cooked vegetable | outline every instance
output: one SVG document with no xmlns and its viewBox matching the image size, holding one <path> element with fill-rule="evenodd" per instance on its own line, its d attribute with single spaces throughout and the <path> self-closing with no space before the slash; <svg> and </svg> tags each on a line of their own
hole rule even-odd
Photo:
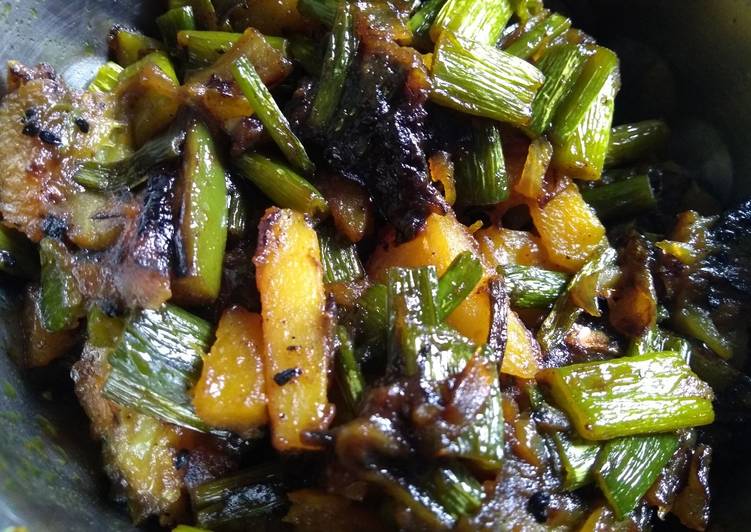
<svg viewBox="0 0 751 532">
<path fill-rule="evenodd" d="M 106 191 L 134 187 L 144 182 L 148 177 L 148 170 L 159 164 L 179 157 L 186 133 L 174 127 L 161 136 L 153 139 L 145 144 L 130 156 L 119 161 L 105 163 L 94 161 L 86 161 L 74 176 L 75 181 L 90 189 Z"/>
<path fill-rule="evenodd" d="M 200 527 L 221 527 L 244 522 L 255 517 L 263 517 L 287 505 L 282 475 L 278 469 L 264 465 L 229 476 L 198 485 L 190 495 L 197 523 Z"/>
<path fill-rule="evenodd" d="M 307 154 L 303 145 L 292 131 L 287 120 L 284 116 L 252 64 L 245 57 L 240 57 L 233 63 L 232 68 L 233 75 L 241 90 L 277 145 L 291 163 L 305 173 L 311 173 L 314 167 Z"/>
<path fill-rule="evenodd" d="M 524 59 L 528 59 L 533 56 L 544 43 L 551 41 L 568 30 L 571 26 L 571 20 L 557 13 L 552 13 L 535 24 L 520 36 L 503 49 L 508 53 Z"/>
<path fill-rule="evenodd" d="M 336 331 L 336 339 L 338 344 L 336 360 L 337 381 L 341 390 L 350 409 L 354 413 L 358 412 L 358 407 L 364 393 L 366 385 L 359 363 L 355 357 L 354 348 L 350 335 L 345 327 L 341 326 L 337 326 Z"/>
<path fill-rule="evenodd" d="M 201 360 L 208 348 L 211 332 L 209 323 L 177 307 L 167 305 L 158 310 L 143 310 L 134 314 L 127 322 L 121 338 L 108 358 L 111 368 L 103 391 L 106 396 L 117 403 L 142 413 L 154 416 L 170 423 L 200 431 L 209 431 L 209 426 L 194 413 L 188 392 L 195 384 L 201 370 Z"/>
<path fill-rule="evenodd" d="M 456 170 L 456 180 L 457 198 L 460 203 L 467 205 L 494 205 L 508 198 L 509 192 L 509 185 L 498 127 L 487 121 L 476 125 L 473 129 L 472 144 L 466 154 L 462 155 L 457 163 Z"/>
<path fill-rule="evenodd" d="M 83 297 L 73 275 L 69 252 L 63 243 L 52 238 L 48 237 L 41 241 L 39 246 L 41 266 L 41 286 L 39 304 L 39 310 L 41 323 L 48 332 L 55 332 L 76 327 L 80 318 L 85 314 Z"/>
<path fill-rule="evenodd" d="M 171 9 L 156 19 L 163 40 L 170 49 L 174 50 L 177 46 L 177 34 L 181 31 L 188 31 L 196 29 L 196 23 L 192 7 L 190 6 L 183 6 Z"/>
<path fill-rule="evenodd" d="M 631 435 L 667 431 L 711 423 L 714 418 L 712 403 L 713 396 L 711 388 L 697 377 L 679 355 L 671 352 L 661 352 L 623 358 L 618 360 L 577 364 L 564 367 L 542 370 L 537 376 L 538 381 L 548 386 L 557 404 L 566 411 L 580 436 L 592 440 L 599 440 Z"/>
<path fill-rule="evenodd" d="M 622 519 L 634 509 L 639 501 L 657 478 L 660 472 L 678 447 L 678 437 L 674 434 L 658 434 L 645 436 L 629 436 L 612 440 L 606 443 L 601 450 L 594 468 L 594 476 L 598 485 L 614 510 L 617 518 Z"/>
<path fill-rule="evenodd" d="M 511 6 L 508 0 L 448 0 L 442 7 L 435 19 L 430 30 L 430 36 L 436 42 L 444 32 L 449 32 L 458 37 L 491 46 L 496 44 L 503 30 L 511 16 Z"/>
<path fill-rule="evenodd" d="M 111 61 L 106 61 L 97 71 L 96 75 L 89 85 L 88 90 L 105 93 L 110 92 L 115 88 L 119 79 L 120 75 L 124 69 L 116 63 Z"/>
<path fill-rule="evenodd" d="M 411 15 L 407 26 L 413 35 L 413 40 L 417 41 L 424 40 L 428 33 L 433 23 L 447 0 L 428 0 L 422 3 L 417 10 Z"/>
<path fill-rule="evenodd" d="M 657 154 L 665 147 L 669 134 L 669 129 L 663 121 L 657 120 L 650 120 L 641 122 L 614 127 L 611 132 L 605 163 L 607 167 L 642 161 Z"/>
<path fill-rule="evenodd" d="M 559 455 L 564 471 L 564 478 L 563 487 L 567 490 L 575 490 L 587 484 L 593 480 L 593 468 L 601 450 L 601 444 L 590 442 L 571 437 L 561 432 L 553 432 L 552 437 Z"/>
<path fill-rule="evenodd" d="M 190 304 L 209 303 L 219 295 L 225 246 L 227 238 L 227 191 L 224 171 L 219 160 L 210 134 L 205 124 L 196 121 L 187 132 L 183 157 L 180 226 L 176 235 L 179 260 L 179 276 L 173 283 L 173 294 L 176 299 Z"/>
<path fill-rule="evenodd" d="M 326 126 L 333 116 L 340 101 L 347 75 L 357 53 L 358 41 L 353 29 L 354 7 L 348 2 L 341 2 L 339 6 L 332 31 L 327 40 L 320 77 L 318 84 L 316 95 L 313 101 L 309 120 L 313 127 L 318 128 Z"/>
<path fill-rule="evenodd" d="M 365 273 L 364 269 L 358 257 L 356 248 L 353 244 L 341 242 L 332 231 L 322 230 L 319 234 L 319 242 L 324 273 L 324 279 L 326 283 L 341 283 L 350 282 L 364 277 Z"/>
<path fill-rule="evenodd" d="M 503 275 L 512 305 L 517 308 L 545 308 L 554 303 L 563 292 L 569 277 L 565 274 L 531 266 L 511 265 L 498 267 Z"/>
<path fill-rule="evenodd" d="M 719 332 L 708 311 L 694 305 L 686 305 L 675 314 L 673 320 L 677 328 L 682 332 L 704 343 L 718 355 L 723 358 L 728 359 L 733 356 L 733 346 L 731 342 Z"/>
<path fill-rule="evenodd" d="M 440 278 L 436 295 L 437 311 L 437 320 L 442 321 L 454 311 L 474 289 L 483 276 L 483 267 L 479 260 L 473 257 L 468 250 L 458 255 Z"/>
<path fill-rule="evenodd" d="M 634 232 L 630 236 L 628 241 L 623 250 L 621 259 L 622 275 L 609 300 L 609 315 L 610 323 L 622 334 L 632 337 L 638 337 L 656 324 L 657 316 L 657 295 L 651 271 L 653 261 L 648 243 L 644 237 Z"/>
<path fill-rule="evenodd" d="M 264 371 L 263 354 L 264 345 L 261 319 L 260 315 L 249 312 L 241 307 L 232 307 L 223 313 L 217 328 L 215 340 L 208 355 L 204 358 L 200 376 L 194 386 L 192 401 L 197 415 L 209 426 L 233 431 L 239 434 L 250 434 L 267 423 L 268 419 L 267 409 L 266 382 Z"/>
<path fill-rule="evenodd" d="M 163 48 L 160 42 L 135 31 L 132 31 L 120 26 L 116 26 L 112 28 L 108 37 L 110 52 L 120 66 L 126 67 L 136 62 L 140 59 L 155 51 L 161 50 Z"/>
<path fill-rule="evenodd" d="M 600 219 L 604 221 L 615 219 L 620 219 L 641 214 L 653 210 L 658 204 L 649 177 L 645 175 L 637 175 L 629 178 L 590 188 L 586 188 L 581 191 L 582 197 L 595 211 Z"/>
<path fill-rule="evenodd" d="M 202 67 L 209 66 L 220 58 L 223 54 L 227 53 L 243 35 L 239 33 L 192 30 L 185 29 L 178 32 L 176 36 L 176 42 L 180 47 L 184 48 L 187 59 L 190 65 L 197 67 Z"/>
<path fill-rule="evenodd" d="M 614 108 L 614 100 L 619 87 L 618 59 L 613 52 L 605 48 L 598 47 L 583 65 L 581 72 L 569 95 L 562 103 L 556 114 L 551 131 L 551 139 L 555 148 L 553 160 L 553 166 L 568 175 L 581 179 L 590 180 L 600 179 L 608 149 Z"/>
<path fill-rule="evenodd" d="M 329 27 L 333 27 L 336 16 L 339 0 L 298 0 L 298 10 L 304 15 L 320 22 Z"/>
<path fill-rule="evenodd" d="M 590 206 L 583 199 L 576 184 L 570 181 L 564 189 L 542 207 L 536 202 L 530 202 L 529 207 L 532 218 L 548 257 L 550 261 L 568 271 L 576 271 L 581 268 L 597 247 L 605 235 L 605 229 Z"/>
<path fill-rule="evenodd" d="M 235 164 L 242 176 L 247 178 L 280 207 L 294 209 L 301 212 L 313 215 L 322 215 L 327 212 L 328 206 L 324 197 L 307 181 L 287 166 L 259 154 L 248 154 L 235 160 Z"/>
<path fill-rule="evenodd" d="M 545 175 L 548 169 L 553 152 L 551 144 L 543 137 L 539 137 L 530 144 L 529 149 L 522 173 L 519 179 L 514 186 L 514 190 L 521 195 L 530 199 L 536 200 L 542 197 L 543 193 Z"/>
<path fill-rule="evenodd" d="M 542 247 L 539 237 L 529 232 L 509 229 L 493 225 L 473 234 L 479 243 L 482 255 L 488 263 L 498 266 L 515 265 L 534 266 L 549 269 L 555 269 L 555 266 L 550 264 Z"/>
<path fill-rule="evenodd" d="M 532 104 L 537 93 L 544 80 L 543 74 L 530 64 L 493 47 L 462 39 L 448 32 L 443 32 L 437 42 L 432 63 L 433 85 L 431 99 L 437 103 L 473 115 L 489 118 L 519 126 L 529 125 L 532 117 Z"/>
<path fill-rule="evenodd" d="M 320 251 L 317 235 L 302 215 L 296 211 L 272 208 L 267 211 L 259 227 L 259 243 L 254 259 L 256 278 L 262 306 L 266 386 L 274 447 L 281 451 L 320 448 L 310 439 L 306 438 L 306 433 L 325 430 L 331 421 L 332 413 L 326 394 L 327 387 L 329 319 L 326 309 Z"/>
</svg>

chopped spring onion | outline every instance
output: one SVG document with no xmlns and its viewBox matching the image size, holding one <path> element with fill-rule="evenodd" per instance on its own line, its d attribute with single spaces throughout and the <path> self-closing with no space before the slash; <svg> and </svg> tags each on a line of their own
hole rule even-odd
<svg viewBox="0 0 751 532">
<path fill-rule="evenodd" d="M 432 479 L 436 498 L 441 505 L 451 514 L 457 517 L 472 515 L 480 508 L 484 495 L 483 487 L 468 470 L 458 464 L 438 468 L 435 472 Z"/>
<path fill-rule="evenodd" d="M 342 2 L 339 6 L 332 31 L 327 40 L 320 77 L 316 94 L 313 100 L 310 116 L 310 122 L 313 127 L 320 128 L 327 125 L 337 109 L 349 70 L 357 53 L 358 41 L 354 31 L 354 6 L 348 2 Z"/>
<path fill-rule="evenodd" d="M 329 230 L 323 230 L 319 232 L 319 241 L 321 252 L 322 265 L 324 270 L 324 281 L 327 283 L 344 283 L 353 281 L 361 278 L 365 276 L 365 272 L 363 267 L 357 254 L 357 249 L 355 245 L 339 237 L 335 231 Z"/>
<path fill-rule="evenodd" d="M 671 352 L 658 352 L 613 360 L 584 363 L 542 370 L 537 377 L 538 381 L 547 385 L 558 406 L 565 410 L 580 436 L 590 440 L 602 440 L 631 435 L 662 432 L 708 424 L 715 419 L 712 405 L 713 395 L 711 388 L 694 374 L 681 356 Z"/>
<path fill-rule="evenodd" d="M 545 137 L 538 137 L 531 142 L 528 151 L 524 166 L 520 177 L 514 186 L 514 190 L 523 196 L 536 201 L 542 197 L 544 190 L 544 181 L 553 153 L 553 147 Z"/>
<path fill-rule="evenodd" d="M 68 252 L 63 243 L 51 237 L 45 237 L 39 243 L 39 254 L 41 265 L 41 286 L 39 304 L 39 315 L 43 328 L 50 332 L 55 332 L 76 327 L 80 318 L 85 315 L 84 300 L 77 283 L 66 260 Z"/>
<path fill-rule="evenodd" d="M 566 335 L 583 311 L 594 316 L 600 315 L 597 303 L 599 297 L 605 296 L 619 278 L 620 272 L 616 262 L 617 258 L 617 253 L 611 246 L 603 244 L 599 250 L 595 251 L 590 259 L 569 282 L 566 289 L 566 293 L 559 297 L 538 331 L 537 338 L 543 350 L 549 351 L 562 342 Z"/>
<path fill-rule="evenodd" d="M 430 30 L 431 38 L 436 42 L 444 32 L 450 32 L 459 37 L 494 47 L 512 14 L 512 10 L 509 0 L 447 0 L 436 17 Z"/>
<path fill-rule="evenodd" d="M 147 142 L 131 155 L 119 161 L 109 162 L 85 161 L 74 177 L 75 181 L 87 188 L 97 190 L 108 191 L 125 188 L 132 188 L 144 182 L 148 176 L 148 170 L 159 164 L 179 157 L 185 134 L 180 127 L 170 128 L 166 133 Z"/>
<path fill-rule="evenodd" d="M 436 45 L 432 64 L 433 84 L 431 99 L 437 103 L 472 115 L 485 117 L 519 126 L 528 126 L 532 117 L 532 104 L 538 91 L 544 80 L 543 74 L 529 63 L 495 48 L 456 37 L 449 32 L 443 32 Z"/>
<path fill-rule="evenodd" d="M 604 166 L 609 167 L 641 161 L 657 154 L 665 147 L 669 136 L 669 130 L 666 124 L 660 120 L 649 120 L 635 123 L 622 125 L 612 128 L 609 145 Z"/>
<path fill-rule="evenodd" d="M 670 433 L 641 436 L 630 436 L 609 441 L 603 446 L 593 470 L 595 480 L 609 502 L 619 520 L 634 510 L 640 500 L 655 481 L 659 474 L 678 447 L 679 441 L 677 435 Z"/>
<path fill-rule="evenodd" d="M 155 39 L 146 36 L 138 32 L 132 31 L 120 26 L 115 26 L 111 31 L 109 37 L 109 46 L 111 54 L 119 65 L 126 67 L 138 61 L 153 52 L 164 49 L 162 44 Z"/>
<path fill-rule="evenodd" d="M 568 30 L 571 26 L 571 20 L 557 13 L 553 13 L 549 16 L 544 18 L 511 43 L 505 49 L 506 52 L 524 59 L 529 59 L 547 42 L 551 41 Z"/>
<path fill-rule="evenodd" d="M 482 278 L 483 274 L 483 268 L 481 262 L 468 251 L 458 254 L 439 280 L 436 303 L 437 317 L 439 321 L 445 320 L 472 292 Z"/>
<path fill-rule="evenodd" d="M 198 526 L 212 529 L 246 523 L 253 518 L 266 516 L 287 505 L 284 482 L 281 472 L 273 466 L 262 465 L 249 470 L 198 485 L 190 495 Z"/>
<path fill-rule="evenodd" d="M 460 204 L 475 206 L 494 205 L 508 198 L 509 194 L 509 182 L 498 126 L 489 122 L 484 122 L 474 126 L 473 131 L 471 148 L 458 159 L 456 167 L 456 179 L 457 197 Z"/>
<path fill-rule="evenodd" d="M 423 325 L 411 323 L 399 325 L 399 346 L 403 373 L 407 376 L 420 375 L 422 386 L 428 391 L 432 391 L 442 382 L 460 372 L 475 352 L 477 347 L 468 339 L 447 326 L 441 325 Z"/>
<path fill-rule="evenodd" d="M 547 51 L 539 62 L 538 67 L 545 76 L 545 80 L 533 103 L 533 117 L 528 129 L 534 135 L 541 135 L 551 127 L 552 121 L 561 102 L 568 96 L 578 77 L 588 53 L 584 47 L 573 44 L 563 44 L 554 47 Z"/>
<path fill-rule="evenodd" d="M 323 52 L 318 45 L 318 43 L 312 39 L 304 37 L 295 37 L 290 39 L 289 44 L 289 53 L 291 58 L 302 66 L 307 73 L 318 77 L 321 73 L 323 60 L 322 54 Z"/>
<path fill-rule="evenodd" d="M 95 92 L 111 92 L 117 85 L 120 75 L 124 69 L 118 64 L 109 60 L 99 68 L 94 78 L 89 85 L 88 90 Z"/>
<path fill-rule="evenodd" d="M 219 57 L 231 49 L 234 44 L 241 38 L 242 34 L 237 33 L 210 31 L 189 30 L 181 31 L 177 34 L 177 44 L 185 50 L 188 62 L 193 67 L 211 66 Z"/>
<path fill-rule="evenodd" d="M 684 306 L 674 315 L 673 320 L 676 328 L 681 332 L 704 343 L 719 356 L 727 360 L 733 356 L 733 345 L 729 338 L 725 337 L 717 328 L 709 312 L 695 305 L 688 304 Z"/>
<path fill-rule="evenodd" d="M 210 30 L 214 30 L 218 29 L 218 20 L 216 11 L 214 6 L 212 0 L 168 0 L 168 10 L 189 6 L 191 7 L 194 13 L 197 26 L 201 29 Z"/>
<path fill-rule="evenodd" d="M 221 284 L 225 248 L 228 232 L 227 190 L 225 172 L 217 154 L 211 134 L 204 122 L 196 121 L 188 128 L 183 155 L 180 218 L 180 223 L 175 236 L 175 242 L 181 262 L 177 278 L 172 282 L 173 296 L 179 301 L 193 305 L 209 304 L 218 297 Z"/>
<path fill-rule="evenodd" d="M 427 0 L 426 2 L 422 2 L 418 9 L 413 13 L 408 22 L 408 29 L 413 33 L 413 41 L 423 39 L 428 33 L 433 23 L 447 0 Z"/>
<path fill-rule="evenodd" d="M 193 11 L 192 6 L 184 6 L 171 9 L 156 19 L 157 27 L 158 25 L 163 40 L 170 49 L 176 49 L 178 43 L 177 38 L 178 32 L 185 30 L 196 30 L 196 24 Z"/>
<path fill-rule="evenodd" d="M 339 0 L 298 0 L 297 7 L 301 14 L 307 17 L 320 22 L 328 27 L 332 27 L 335 21 L 337 9 L 339 5 Z"/>
<path fill-rule="evenodd" d="M 636 176 L 589 188 L 581 186 L 581 194 L 585 201 L 594 208 L 599 218 L 604 221 L 632 217 L 653 210 L 658 204 L 649 177 L 645 175 L 634 175 Z"/>
<path fill-rule="evenodd" d="M 346 328 L 340 325 L 336 329 L 336 337 L 338 345 L 336 360 L 336 370 L 337 380 L 339 387 L 350 410 L 354 414 L 358 413 L 358 408 L 364 392 L 366 384 L 358 361 L 355 356 L 353 343 L 350 335 Z"/>
<path fill-rule="evenodd" d="M 393 333 L 397 325 L 412 323 L 427 325 L 435 325 L 439 323 L 436 302 L 438 291 L 438 280 L 435 267 L 418 268 L 392 268 L 387 271 L 388 301 L 387 306 L 389 318 L 389 330 Z"/>
<path fill-rule="evenodd" d="M 210 428 L 194 413 L 189 392 L 200 374 L 202 359 L 208 349 L 211 338 L 211 325 L 207 322 L 173 305 L 164 305 L 160 310 L 142 310 L 131 316 L 116 347 L 109 355 L 110 371 L 104 389 L 105 396 L 117 403 L 174 424 L 206 433 Z"/>
<path fill-rule="evenodd" d="M 242 176 L 248 179 L 255 185 L 278 206 L 284 208 L 289 208 L 312 215 L 323 215 L 329 210 L 325 199 L 316 188 L 286 165 L 272 160 L 260 154 L 254 153 L 242 156 L 234 161 L 236 168 Z"/>
<path fill-rule="evenodd" d="M 512 306 L 518 308 L 545 308 L 554 303 L 563 292 L 569 279 L 568 275 L 562 273 L 531 266 L 509 264 L 497 267 L 503 276 Z"/>
<path fill-rule="evenodd" d="M 292 131 L 288 121 L 279 108 L 268 89 L 258 75 L 252 63 L 246 57 L 240 57 L 232 65 L 232 70 L 235 80 L 257 115 L 277 145 L 291 163 L 300 170 L 307 174 L 312 173 L 314 166 L 308 156 L 302 143 Z"/>
<path fill-rule="evenodd" d="M 570 176 L 587 180 L 596 180 L 600 179 L 608 149 L 616 94 L 620 84 L 617 56 L 612 51 L 598 46 L 594 53 L 585 61 L 580 74 L 569 95 L 563 102 L 556 114 L 551 131 L 551 139 L 555 148 L 553 162 L 554 167 Z"/>
<path fill-rule="evenodd" d="M 593 480 L 592 471 L 601 448 L 601 444 L 585 441 L 577 438 L 573 438 L 562 432 L 554 432 L 551 436 L 558 452 L 563 470 L 563 488 L 568 491 L 573 491 L 587 484 Z"/>
</svg>

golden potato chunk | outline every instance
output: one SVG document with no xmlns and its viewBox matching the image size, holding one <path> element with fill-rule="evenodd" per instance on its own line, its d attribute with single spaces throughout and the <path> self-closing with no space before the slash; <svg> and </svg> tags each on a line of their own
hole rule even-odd
<svg viewBox="0 0 751 532">
<path fill-rule="evenodd" d="M 327 377 L 329 353 L 328 337 L 330 322 L 327 314 L 320 251 L 317 235 L 302 213 L 287 209 L 270 208 L 265 214 L 259 226 L 258 247 L 255 254 L 256 280 L 262 303 L 265 375 L 273 445 L 279 451 L 295 451 L 319 448 L 303 433 L 325 430 L 333 417 L 333 407 L 327 401 Z"/>
</svg>

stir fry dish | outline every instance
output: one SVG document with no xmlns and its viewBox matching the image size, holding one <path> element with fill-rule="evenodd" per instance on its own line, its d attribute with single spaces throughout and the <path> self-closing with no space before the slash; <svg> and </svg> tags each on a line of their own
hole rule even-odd
<svg viewBox="0 0 751 532">
<path fill-rule="evenodd" d="M 539 0 L 215 0 L 170 0 L 150 36 L 117 24 L 107 36 L 111 55 L 84 91 L 69 88 L 49 65 L 27 66 L 11 60 L 0 110 L 0 269 L 10 282 L 25 286 L 23 354 L 15 361 L 24 369 L 67 364 L 78 400 L 86 413 L 116 500 L 126 506 L 134 523 L 190 530 L 372 530 L 553 531 L 648 530 L 660 520 L 702 531 L 709 525 L 713 432 L 751 392 L 744 373 L 751 294 L 751 202 L 724 208 L 670 154 L 670 130 L 659 117 L 635 123 L 612 123 L 620 81 L 618 56 Z"/>
</svg>

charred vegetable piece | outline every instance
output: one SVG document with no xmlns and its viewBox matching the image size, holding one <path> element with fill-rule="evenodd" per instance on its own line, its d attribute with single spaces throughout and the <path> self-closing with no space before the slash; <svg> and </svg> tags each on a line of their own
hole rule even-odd
<svg viewBox="0 0 751 532">
<path fill-rule="evenodd" d="M 182 171 L 180 225 L 176 235 L 176 246 L 178 250 L 178 276 L 173 283 L 173 294 L 178 300 L 192 305 L 207 304 L 216 299 L 220 289 L 225 248 L 227 237 L 227 191 L 225 174 L 208 128 L 204 123 L 197 121 L 188 128 L 184 147 Z"/>
<path fill-rule="evenodd" d="M 494 47 L 512 14 L 510 0 L 448 0 L 443 6 L 434 21 L 430 31 L 431 38 L 436 42 L 444 32 L 450 32 L 458 37 Z"/>
<path fill-rule="evenodd" d="M 535 135 L 541 135 L 549 129 L 560 104 L 569 94 L 577 80 L 587 56 L 587 51 L 584 47 L 573 44 L 563 44 L 552 48 L 546 52 L 538 64 L 539 68 L 545 76 L 545 80 L 533 103 L 533 117 L 528 129 Z"/>
<path fill-rule="evenodd" d="M 354 6 L 348 2 L 342 2 L 339 6 L 332 31 L 327 40 L 316 95 L 313 101 L 309 119 L 311 125 L 315 128 L 321 128 L 326 126 L 332 118 L 339 104 L 349 70 L 356 56 L 358 47 L 358 40 L 354 31 Z"/>
<path fill-rule="evenodd" d="M 632 177 L 593 187 L 584 189 L 580 192 L 585 201 L 593 208 L 601 220 L 608 221 L 636 216 L 653 210 L 657 205 L 657 200 L 648 175 L 637 175 Z"/>
<path fill-rule="evenodd" d="M 89 85 L 88 90 L 96 92 L 101 92 L 105 93 L 113 91 L 117 84 L 121 73 L 124 69 L 118 64 L 109 60 L 99 68 L 94 78 Z"/>
<path fill-rule="evenodd" d="M 319 242 L 320 246 L 324 272 L 324 279 L 326 283 L 344 283 L 353 281 L 361 278 L 365 276 L 365 272 L 361 262 L 357 254 L 357 250 L 354 244 L 342 242 L 335 231 L 328 229 L 324 229 L 319 234 Z"/>
<path fill-rule="evenodd" d="M 538 381 L 548 386 L 558 406 L 565 410 L 580 435 L 588 440 L 600 440 L 632 435 L 666 431 L 708 424 L 715 420 L 712 405 L 713 394 L 711 388 L 694 374 L 680 355 L 669 352 L 660 352 L 608 361 L 576 364 L 560 368 L 546 369 L 537 374 Z"/>
<path fill-rule="evenodd" d="M 156 19 L 157 26 L 158 26 L 164 42 L 171 50 L 177 49 L 177 36 L 178 32 L 186 30 L 187 31 L 196 29 L 196 23 L 192 7 L 188 6 L 184 6 L 171 9 Z"/>
<path fill-rule="evenodd" d="M 602 448 L 594 468 L 594 474 L 597 484 L 605 495 L 618 519 L 622 519 L 633 510 L 649 488 L 655 481 L 661 471 L 678 447 L 678 437 L 673 433 L 641 436 L 630 436 L 609 441 Z"/>
<path fill-rule="evenodd" d="M 552 438 L 558 451 L 563 469 L 563 489 L 571 491 L 575 490 L 587 484 L 593 480 L 592 470 L 594 466 L 601 448 L 600 444 L 586 441 L 572 437 L 562 432 L 553 432 Z"/>
<path fill-rule="evenodd" d="M 644 237 L 634 231 L 630 236 L 622 252 L 620 261 L 623 274 L 609 299 L 609 321 L 622 334 L 632 337 L 638 337 L 656 324 L 657 316 L 657 295 L 651 271 L 653 261 L 649 245 Z"/>
<path fill-rule="evenodd" d="M 286 506 L 287 502 L 283 477 L 278 469 L 268 465 L 263 465 L 226 477 L 204 483 L 196 487 L 190 495 L 198 526 L 214 529 L 240 523 L 246 523 L 254 518 L 266 516 Z"/>
<path fill-rule="evenodd" d="M 508 53 L 524 59 L 529 59 L 547 42 L 551 41 L 568 30 L 571 26 L 571 20 L 557 13 L 554 13 L 544 18 L 503 49 Z"/>
<path fill-rule="evenodd" d="M 566 288 L 566 293 L 558 299 L 550 312 L 540 327 L 537 337 L 543 349 L 548 352 L 561 342 L 583 311 L 598 317 L 600 313 L 597 301 L 599 297 L 607 296 L 621 274 L 616 264 L 617 252 L 604 242 L 601 248 L 594 253 L 592 257 L 569 282 Z"/>
<path fill-rule="evenodd" d="M 444 31 L 436 44 L 432 65 L 433 83 L 431 98 L 436 103 L 473 115 L 490 118 L 517 126 L 527 126 L 532 118 L 532 103 L 544 80 L 543 74 L 529 63 L 493 47 L 462 39 Z"/>
<path fill-rule="evenodd" d="M 50 237 L 46 237 L 40 243 L 41 277 L 41 290 L 39 304 L 41 322 L 45 329 L 51 332 L 55 332 L 76 327 L 80 318 L 85 315 L 84 300 L 72 272 L 70 263 L 71 257 L 63 243 Z"/>
<path fill-rule="evenodd" d="M 581 268 L 599 245 L 605 235 L 605 229 L 593 210 L 583 199 L 576 184 L 570 181 L 567 186 L 551 200 L 541 207 L 537 201 L 529 202 L 530 213 L 550 261 L 565 270 L 575 272 Z"/>
<path fill-rule="evenodd" d="M 336 338 L 338 345 L 336 359 L 336 376 L 339 387 L 351 412 L 356 415 L 365 390 L 366 384 L 358 361 L 355 356 L 354 348 L 352 339 L 349 333 L 345 327 L 340 325 L 336 327 Z"/>
<path fill-rule="evenodd" d="M 215 341 L 208 355 L 204 358 L 201 373 L 193 391 L 193 404 L 197 415 L 209 426 L 230 430 L 241 435 L 252 435 L 255 430 L 266 424 L 268 420 L 266 390 L 263 359 L 263 341 L 261 315 L 249 312 L 241 307 L 233 307 L 223 312 L 217 328 Z"/>
<path fill-rule="evenodd" d="M 556 114 L 551 131 L 551 139 L 555 148 L 553 164 L 559 171 L 579 179 L 592 180 L 600 179 L 609 143 L 614 107 L 614 100 L 620 84 L 617 57 L 613 52 L 605 48 L 598 47 L 593 55 L 586 60 L 580 74 L 569 95 L 562 103 Z"/>
<path fill-rule="evenodd" d="M 195 414 L 188 393 L 198 379 L 201 369 L 201 360 L 208 348 L 211 335 L 211 328 L 209 323 L 175 306 L 166 305 L 158 310 L 141 310 L 130 317 L 119 341 L 109 356 L 111 370 L 104 388 L 104 394 L 114 402 L 174 424 L 202 432 L 209 431 L 209 426 Z"/>
<path fill-rule="evenodd" d="M 456 166 L 456 185 L 458 202 L 465 205 L 494 205 L 507 199 L 509 195 L 509 185 L 499 131 L 497 126 L 489 122 L 478 123 L 473 129 L 472 144 L 468 151 L 460 156 Z"/>
<path fill-rule="evenodd" d="M 665 148 L 670 133 L 666 124 L 660 120 L 649 120 L 641 122 L 621 125 L 613 128 L 611 132 L 608 150 L 605 161 L 605 166 L 610 167 L 646 160 L 658 154 Z"/>
<path fill-rule="evenodd" d="M 332 409 L 327 400 L 327 382 L 330 320 L 326 308 L 323 274 L 318 237 L 301 213 L 273 208 L 267 211 L 259 226 L 259 243 L 254 259 L 256 278 L 262 306 L 264 344 L 264 359 L 273 445 L 279 451 L 315 449 L 319 446 L 306 441 L 304 432 L 325 430 L 331 421 Z"/>
<path fill-rule="evenodd" d="M 159 164 L 175 159 L 180 155 L 185 134 L 179 127 L 169 129 L 166 133 L 147 142 L 130 156 L 118 161 L 105 163 L 94 161 L 85 161 L 73 178 L 80 184 L 90 189 L 96 190 L 107 191 L 138 186 L 148 178 L 148 171 Z"/>
<path fill-rule="evenodd" d="M 710 519 L 710 491 L 709 476 L 712 457 L 712 448 L 701 443 L 694 451 L 690 465 L 686 487 L 679 493 L 671 510 L 685 527 L 695 530 L 706 530 Z"/>
<path fill-rule="evenodd" d="M 108 36 L 110 52 L 120 66 L 126 67 L 136 62 L 140 59 L 155 51 L 162 50 L 163 46 L 160 42 L 135 31 L 132 31 L 120 26 L 114 26 Z"/>
<path fill-rule="evenodd" d="M 531 266 L 509 264 L 498 268 L 502 274 L 511 300 L 511 306 L 518 308 L 545 308 L 554 303 L 563 292 L 569 280 L 569 276 L 565 274 Z"/>
<path fill-rule="evenodd" d="M 260 154 L 255 153 L 242 156 L 235 160 L 235 165 L 242 176 L 248 179 L 254 184 L 277 205 L 283 208 L 287 208 L 315 216 L 322 216 L 329 210 L 325 199 L 316 188 L 290 168 L 283 164 L 274 161 Z"/>
<path fill-rule="evenodd" d="M 289 123 L 281 111 L 256 71 L 252 63 L 244 57 L 240 57 L 232 65 L 233 76 L 253 109 L 280 149 L 291 163 L 300 170 L 307 174 L 311 173 L 315 168 L 308 156 L 302 143 L 291 130 Z"/>
<path fill-rule="evenodd" d="M 484 271 L 481 262 L 468 251 L 459 254 L 440 278 L 436 297 L 437 317 L 439 321 L 444 321 L 473 291 L 483 277 Z"/>
<path fill-rule="evenodd" d="M 39 260 L 36 251 L 30 241 L 27 240 L 25 236 L 15 230 L 0 226 L 0 271 L 15 276 L 30 279 L 35 277 L 39 271 Z"/>
</svg>

